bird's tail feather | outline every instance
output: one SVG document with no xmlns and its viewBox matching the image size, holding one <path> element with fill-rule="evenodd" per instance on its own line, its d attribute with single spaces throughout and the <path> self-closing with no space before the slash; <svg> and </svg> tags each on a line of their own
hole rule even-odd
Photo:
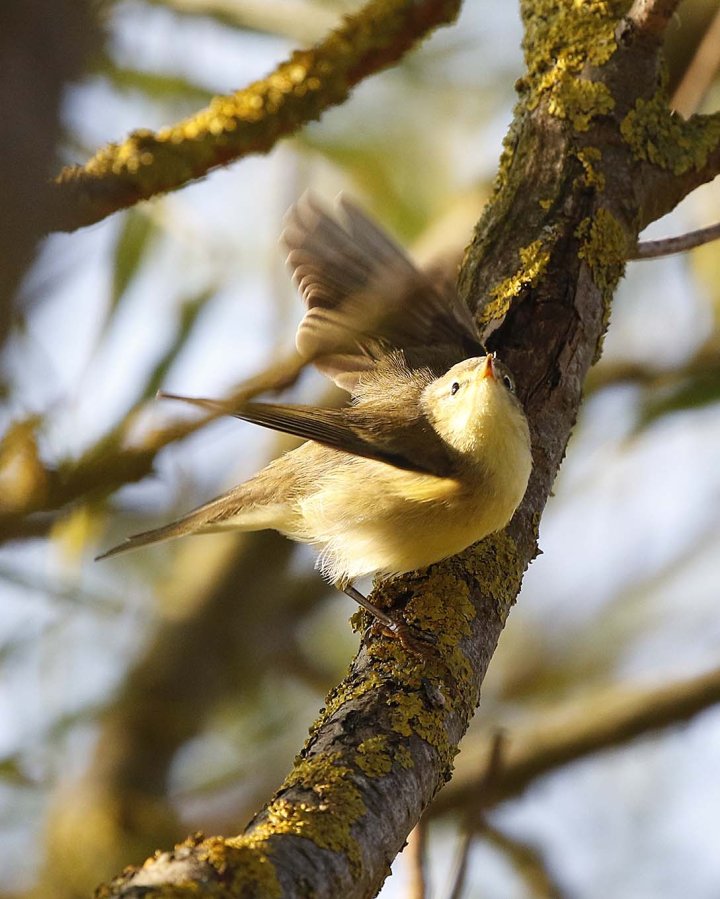
<svg viewBox="0 0 720 899">
<path fill-rule="evenodd" d="M 168 540 L 189 533 L 192 529 L 188 528 L 187 519 L 184 518 L 166 525 L 153 529 L 129 536 L 121 543 L 94 558 L 96 562 L 143 546 Z"/>
<path fill-rule="evenodd" d="M 160 527 L 129 536 L 121 543 L 96 557 L 95 561 L 104 559 L 148 545 L 195 533 L 210 533 L 231 528 L 235 530 L 255 530 L 269 525 L 255 521 L 251 511 L 238 494 L 238 487 L 229 493 L 219 497 L 197 508 L 178 519 Z M 244 517 L 243 512 L 250 513 Z M 247 516 L 247 521 L 242 520 Z"/>
</svg>

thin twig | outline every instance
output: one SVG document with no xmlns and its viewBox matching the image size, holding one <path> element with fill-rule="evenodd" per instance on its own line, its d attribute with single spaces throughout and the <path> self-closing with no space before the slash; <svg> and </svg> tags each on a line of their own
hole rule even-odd
<svg viewBox="0 0 720 899">
<path fill-rule="evenodd" d="M 329 30 L 337 21 L 337 12 L 318 3 L 310 3 L 305 0 L 243 0 L 242 4 L 234 0 L 150 0 L 182 14 L 213 17 L 234 27 L 285 37 L 298 42 L 311 44 L 320 39 L 325 31 Z"/>
<path fill-rule="evenodd" d="M 156 455 L 169 444 L 180 441 L 231 409 L 263 392 L 275 392 L 287 388 L 295 382 L 306 363 L 294 352 L 272 363 L 263 371 L 239 384 L 218 405 L 218 409 L 195 419 L 177 419 L 147 435 L 141 445 L 125 446 L 125 439 L 133 423 L 135 409 L 107 435 L 86 451 L 79 459 L 55 465 L 47 465 L 39 472 L 44 482 L 44 489 L 30 496 L 25 506 L 6 511 L 0 510 L 0 543 L 18 539 L 46 536 L 63 510 L 76 503 L 102 497 L 124 485 L 137 482 L 151 473 Z"/>
<path fill-rule="evenodd" d="M 548 869 L 541 855 L 535 847 L 527 843 L 511 837 L 485 820 L 483 827 L 477 834 L 508 858 L 514 870 L 528 888 L 528 894 L 536 899 L 561 899 L 562 891 L 552 878 Z"/>
<path fill-rule="evenodd" d="M 673 109 L 685 118 L 689 118 L 699 107 L 720 65 L 720 9 L 718 9 L 695 52 L 690 64 L 687 68 L 681 81 L 675 92 L 670 104 Z"/>
<path fill-rule="evenodd" d="M 427 829 L 424 819 L 421 818 L 408 836 L 408 843 L 406 852 L 409 868 L 410 882 L 408 892 L 408 899 L 426 899 L 429 895 L 427 877 L 427 857 L 426 853 L 427 841 Z"/>
<path fill-rule="evenodd" d="M 458 854 L 458 858 L 455 865 L 455 872 L 450 893 L 448 895 L 448 899 L 461 899 L 462 893 L 464 889 L 468 868 L 469 854 L 476 837 L 476 830 L 473 828 L 467 830 L 463 833 Z"/>
<path fill-rule="evenodd" d="M 484 818 L 484 796 L 488 788 L 493 782 L 501 769 L 505 742 L 505 731 L 497 730 L 491 737 L 490 751 L 484 770 L 477 782 L 473 787 L 464 823 L 464 832 L 455 866 L 455 873 L 448 899 L 460 899 L 463 892 L 468 868 L 469 854 L 477 833 L 487 827 Z"/>
<path fill-rule="evenodd" d="M 674 237 L 651 241 L 642 241 L 637 244 L 635 249 L 628 258 L 632 260 L 639 260 L 657 258 L 683 252 L 710 242 L 720 239 L 720 222 L 712 225 Z"/>
</svg>

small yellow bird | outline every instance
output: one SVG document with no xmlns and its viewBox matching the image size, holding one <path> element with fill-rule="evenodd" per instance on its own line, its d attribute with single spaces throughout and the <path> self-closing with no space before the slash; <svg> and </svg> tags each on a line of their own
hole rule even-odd
<svg viewBox="0 0 720 899">
<path fill-rule="evenodd" d="M 252 478 L 170 524 L 132 536 L 98 558 L 191 533 L 272 529 L 319 549 L 318 565 L 325 577 L 376 615 L 385 626 L 398 631 L 397 622 L 373 606 L 352 585 L 353 580 L 369 574 L 391 577 L 426 566 L 457 553 L 507 524 L 526 491 L 532 463 L 528 425 L 509 371 L 490 353 L 486 353 L 471 315 L 452 285 L 431 272 L 419 271 L 395 243 L 347 199 L 340 199 L 341 218 L 335 218 L 307 194 L 290 210 L 282 237 L 293 274 L 307 308 L 296 337 L 298 352 L 352 395 L 352 403 L 340 409 L 249 402 L 230 412 L 236 417 L 308 439 L 304 444 L 273 461 Z M 209 408 L 229 410 L 214 401 L 163 394 Z"/>
</svg>

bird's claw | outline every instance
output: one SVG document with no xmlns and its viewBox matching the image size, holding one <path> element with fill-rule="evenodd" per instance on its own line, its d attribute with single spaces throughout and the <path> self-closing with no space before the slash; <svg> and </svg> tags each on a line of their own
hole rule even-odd
<svg viewBox="0 0 720 899">
<path fill-rule="evenodd" d="M 427 656 L 438 641 L 436 635 L 409 624 L 400 617 L 393 617 L 390 625 L 380 624 L 380 630 L 387 636 L 399 640 L 405 650 L 423 658 Z"/>
</svg>

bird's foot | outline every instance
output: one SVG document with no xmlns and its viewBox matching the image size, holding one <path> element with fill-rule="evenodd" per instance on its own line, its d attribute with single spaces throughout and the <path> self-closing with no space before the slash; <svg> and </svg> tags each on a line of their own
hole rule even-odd
<svg viewBox="0 0 720 899">
<path fill-rule="evenodd" d="M 399 616 L 392 618 L 392 623 L 389 627 L 381 623 L 380 628 L 385 635 L 399 640 L 405 650 L 415 655 L 425 658 L 430 654 L 437 643 L 437 637 L 433 634 L 411 625 Z"/>
<path fill-rule="evenodd" d="M 433 634 L 422 630 L 407 623 L 401 614 L 391 615 L 375 606 L 361 593 L 350 584 L 341 588 L 343 592 L 375 617 L 375 628 L 386 636 L 398 639 L 403 647 L 409 652 L 425 658 L 437 642 L 437 637 Z"/>
</svg>

